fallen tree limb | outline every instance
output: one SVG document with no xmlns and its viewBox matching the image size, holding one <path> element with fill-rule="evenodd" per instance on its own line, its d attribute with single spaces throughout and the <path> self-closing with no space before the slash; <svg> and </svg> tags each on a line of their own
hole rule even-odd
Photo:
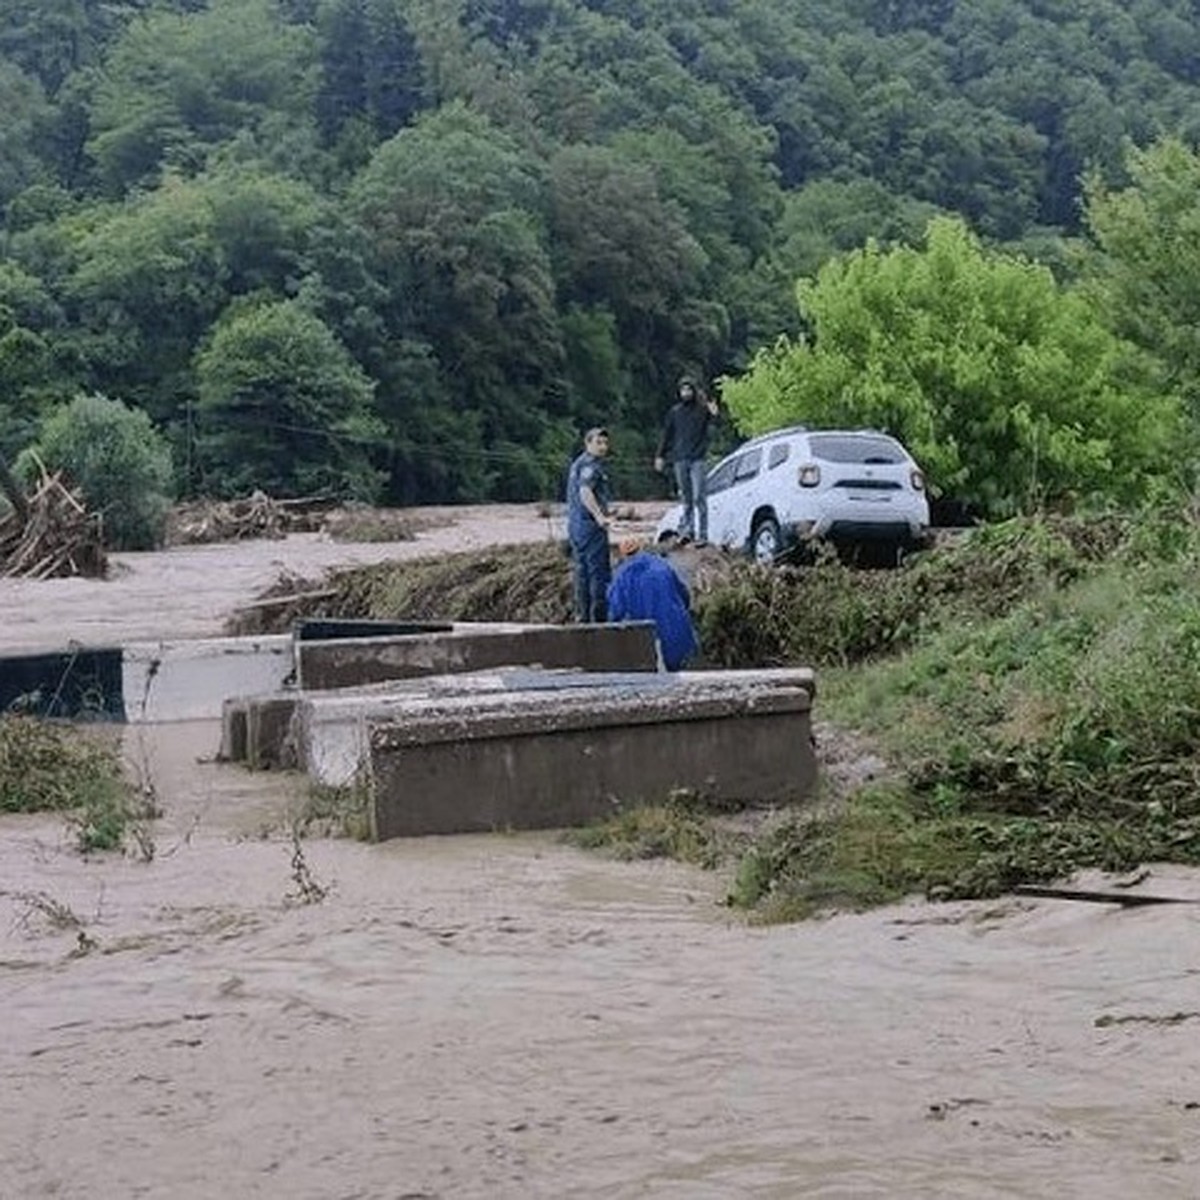
<svg viewBox="0 0 1200 1200">
<path fill-rule="evenodd" d="M 1095 903 L 1110 903 L 1128 907 L 1168 904 L 1191 904 L 1200 903 L 1200 899 L 1135 893 L 1124 891 L 1103 891 L 1091 889 L 1034 885 L 1019 885 L 1013 889 L 1017 895 Z"/>
</svg>

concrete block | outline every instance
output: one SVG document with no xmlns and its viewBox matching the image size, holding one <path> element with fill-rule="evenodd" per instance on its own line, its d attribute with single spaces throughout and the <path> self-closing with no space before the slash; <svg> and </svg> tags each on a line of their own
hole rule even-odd
<svg viewBox="0 0 1200 1200">
<path fill-rule="evenodd" d="M 673 787 L 691 788 L 717 799 L 771 801 L 806 795 L 816 774 L 809 719 L 815 680 L 808 670 L 685 672 L 677 674 L 560 672 L 514 669 L 417 680 L 359 692 L 307 693 L 299 699 L 293 726 L 300 766 L 319 782 L 338 787 L 366 782 L 373 794 L 373 825 L 379 837 L 492 829 L 555 827 L 597 818 L 618 806 L 662 799 Z"/>
<path fill-rule="evenodd" d="M 305 691 L 358 687 L 391 680 L 480 671 L 521 664 L 549 669 L 566 668 L 588 671 L 657 671 L 660 663 L 654 626 L 650 621 L 593 625 L 504 626 L 459 624 L 448 630 L 391 636 L 296 641 L 297 685 Z"/>
<path fill-rule="evenodd" d="M 253 770 L 277 768 L 291 769 L 299 765 L 292 731 L 293 717 L 297 707 L 297 698 L 293 695 L 279 695 L 256 699 L 246 707 L 246 763 Z"/>
<path fill-rule="evenodd" d="M 248 713 L 251 701 L 243 698 L 225 700 L 222 711 L 222 732 L 218 760 L 224 762 L 247 762 L 247 737 Z"/>
<path fill-rule="evenodd" d="M 814 686 L 813 673 L 806 669 L 666 673 L 545 671 L 534 668 L 506 668 L 495 671 L 410 679 L 356 690 L 299 693 L 293 728 L 298 764 L 317 782 L 334 787 L 347 786 L 363 778 L 368 759 L 370 726 L 390 721 L 403 722 L 450 710 L 469 723 L 473 713 L 481 717 L 492 710 L 552 713 L 567 704 L 571 695 L 577 693 L 576 706 L 589 705 L 606 695 L 675 697 L 700 687 L 710 694 L 784 687 L 802 688 L 811 696 Z"/>
<path fill-rule="evenodd" d="M 661 801 L 675 788 L 685 788 L 719 801 L 782 802 L 809 796 L 817 774 L 810 719 L 813 687 L 811 673 L 764 672 L 761 680 L 752 672 L 699 672 L 674 676 L 657 688 L 622 683 L 516 693 L 486 699 L 459 696 L 364 720 L 368 745 L 372 832 L 376 838 L 570 826 L 605 817 L 625 807 Z"/>
<path fill-rule="evenodd" d="M 476 702 L 483 698 L 535 686 L 542 673 L 532 669 L 514 669 L 506 671 L 469 673 L 447 676 L 425 676 L 357 689 L 298 693 L 293 732 L 299 765 L 316 782 L 333 787 L 347 786 L 362 779 L 368 763 L 368 721 L 409 714 L 454 697 L 467 697 Z"/>
<path fill-rule="evenodd" d="M 17 712 L 31 716 L 82 720 L 123 722 L 127 717 L 123 686 L 123 654 L 121 649 L 74 646 L 62 651 L 0 656 L 0 712 Z"/>
</svg>

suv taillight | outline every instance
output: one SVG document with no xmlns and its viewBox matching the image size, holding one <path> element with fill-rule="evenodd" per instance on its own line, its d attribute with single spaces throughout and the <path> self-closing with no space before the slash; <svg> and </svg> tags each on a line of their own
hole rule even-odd
<svg viewBox="0 0 1200 1200">
<path fill-rule="evenodd" d="M 925 486 L 923 474 L 920 470 L 914 468 L 911 472 L 911 483 L 914 490 L 918 492 L 923 491 Z"/>
<path fill-rule="evenodd" d="M 815 487 L 819 485 L 820 481 L 820 466 L 814 463 L 809 463 L 800 467 L 798 475 L 798 482 L 801 487 Z"/>
</svg>

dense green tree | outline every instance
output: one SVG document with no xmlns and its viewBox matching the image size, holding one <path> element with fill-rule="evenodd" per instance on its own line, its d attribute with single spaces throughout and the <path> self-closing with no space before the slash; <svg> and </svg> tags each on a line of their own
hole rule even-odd
<svg viewBox="0 0 1200 1200">
<path fill-rule="evenodd" d="M 309 122 L 315 78 L 315 52 L 310 31 L 285 22 L 272 0 L 212 0 L 211 6 L 184 19 L 172 13 L 154 10 L 130 23 L 110 53 L 93 99 L 91 150 L 107 188 L 116 192 L 155 181 L 164 166 L 191 173 L 204 166 L 210 149 L 243 131 L 256 132 L 267 146 L 291 125 Z"/>
<path fill-rule="evenodd" d="M 0 214 L 16 195 L 38 179 L 44 169 L 39 156 L 39 140 L 49 120 L 50 111 L 39 85 L 14 66 L 0 58 Z"/>
<path fill-rule="evenodd" d="M 1092 293 L 1108 314 L 1118 332 L 1150 351 L 1163 366 L 1163 386 L 1183 392 L 1193 417 L 1200 421 L 1200 152 L 1176 139 L 1167 139 L 1143 151 L 1130 150 L 1128 163 L 1130 186 L 1112 190 L 1094 175 L 1087 189 L 1086 221 L 1099 252 L 1092 264 L 1099 285 Z"/>
<path fill-rule="evenodd" d="M 0 293 L 14 295 L 31 279 L 46 303 L 0 321 L 1 421 L 18 437 L 43 410 L 80 390 L 108 392 L 144 408 L 182 447 L 197 392 L 196 350 L 246 307 L 292 300 L 329 329 L 375 385 L 375 406 L 388 431 L 389 496 L 432 500 L 550 494 L 581 426 L 600 418 L 617 426 L 624 494 L 652 485 L 640 464 L 678 370 L 736 373 L 780 333 L 812 332 L 793 300 L 793 281 L 873 237 L 881 254 L 916 241 L 930 213 L 957 213 L 990 243 L 1035 254 L 1068 281 L 1082 269 L 1066 248 L 1082 230 L 1081 175 L 1090 173 L 1099 282 L 1084 296 L 1124 335 L 1158 357 L 1163 388 L 1195 391 L 1188 328 L 1187 288 L 1130 244 L 1138 222 L 1120 228 L 1127 191 L 1151 193 L 1124 152 L 1172 136 L 1184 147 L 1200 142 L 1200 29 L 1191 0 L 1092 0 L 1085 6 L 1033 0 L 978 0 L 974 3 L 845 0 L 301 0 L 8 0 L 0 26 L 0 266 L 14 266 Z"/>
<path fill-rule="evenodd" d="M 74 242 L 76 266 L 64 290 L 76 319 L 72 340 L 86 375 L 87 387 L 122 395 L 145 408 L 157 420 L 164 421 L 176 416 L 182 399 L 191 394 L 191 358 L 195 347 L 226 302 L 226 267 L 213 231 L 212 207 L 201 188 L 172 177 L 161 188 L 117 207 Z"/>
<path fill-rule="evenodd" d="M 308 248 L 312 233 L 328 224 L 327 205 L 305 184 L 254 168 L 220 168 L 191 180 L 170 176 L 158 189 L 113 207 L 103 220 L 74 243 L 75 268 L 63 291 L 77 318 L 72 340 L 86 371 L 88 384 L 135 400 L 161 422 L 180 422 L 186 402 L 194 396 L 193 355 L 211 325 L 232 298 L 260 291 L 282 297 L 298 289 L 312 268 Z"/>
<path fill-rule="evenodd" d="M 72 73 L 96 59 L 106 42 L 143 7 L 134 0 L 103 2 L 99 0 L 5 0 L 4 21 L 0 25 L 0 53 L 40 81 L 48 94 L 55 95 Z"/>
<path fill-rule="evenodd" d="M 45 414 L 56 401 L 65 400 L 70 393 L 70 385 L 60 374 L 53 359 L 52 340 L 61 327 L 63 315 L 40 280 L 10 262 L 0 262 L 0 449 L 7 447 L 15 451 L 31 443 Z"/>
<path fill-rule="evenodd" d="M 351 201 L 358 218 L 373 237 L 389 295 L 386 311 L 389 332 L 431 345 L 446 384 L 439 390 L 457 410 L 478 413 L 487 446 L 503 440 L 536 445 L 542 429 L 544 397 L 561 388 L 562 347 L 556 321 L 554 284 L 541 223 L 542 185 L 538 164 L 507 136 L 464 107 L 453 107 L 422 119 L 384 144 L 354 184 Z M 497 460 L 495 475 L 501 491 L 510 490 L 504 460 Z M 384 407 L 400 412 L 385 394 Z"/>
<path fill-rule="evenodd" d="M 316 97 L 316 111 L 323 134 L 331 141 L 344 132 L 348 123 L 357 122 L 365 126 L 372 138 L 386 140 L 410 121 L 425 104 L 424 70 L 416 40 L 404 16 L 399 0 L 323 0 L 319 10 L 321 80 Z"/>
<path fill-rule="evenodd" d="M 984 249 L 959 221 L 941 217 L 930 224 L 925 247 L 884 250 L 873 244 L 825 264 L 815 280 L 801 281 L 797 292 L 808 335 L 760 353 L 746 377 L 725 384 L 724 399 L 745 430 L 753 432 L 788 423 L 882 428 L 909 443 L 937 491 L 976 505 L 991 516 L 1071 499 L 1120 501 L 1144 497 L 1179 459 L 1180 411 L 1177 400 L 1150 387 L 1132 348 L 1114 338 L 1082 296 L 1061 290 L 1048 269 Z"/>
<path fill-rule="evenodd" d="M 854 250 L 871 240 L 884 247 L 919 242 L 930 219 L 938 212 L 935 206 L 891 191 L 873 179 L 859 178 L 842 180 L 820 179 L 788 193 L 768 251 L 759 259 L 751 282 L 758 300 L 748 340 L 755 345 L 769 344 L 779 334 L 800 332 L 800 316 L 794 300 L 794 280 L 815 275 L 823 263 L 834 256 Z"/>
<path fill-rule="evenodd" d="M 44 420 L 37 446 L 38 459 L 50 471 L 61 471 L 81 489 L 87 506 L 102 516 L 105 545 L 116 550 L 151 550 L 162 544 L 166 518 L 174 491 L 173 467 L 169 447 L 144 412 L 98 394 L 80 396 L 50 412 Z M 32 456 L 26 456 L 17 464 L 27 470 L 32 468 Z"/>
<path fill-rule="evenodd" d="M 196 366 L 199 396 L 196 412 L 195 449 L 206 493 L 237 496 L 256 489 L 284 496 L 326 492 L 366 500 L 375 499 L 381 478 L 374 462 L 383 457 L 383 427 L 372 411 L 372 384 L 324 323 L 293 300 L 236 306 L 216 325 L 210 341 L 199 353 Z"/>
</svg>

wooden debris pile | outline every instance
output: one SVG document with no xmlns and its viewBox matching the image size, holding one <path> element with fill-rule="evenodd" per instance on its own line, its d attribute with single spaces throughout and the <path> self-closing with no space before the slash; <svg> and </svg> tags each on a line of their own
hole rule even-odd
<svg viewBox="0 0 1200 1200">
<path fill-rule="evenodd" d="M 189 545 L 253 539 L 281 539 L 293 532 L 311 531 L 319 528 L 324 514 L 335 502 L 328 497 L 317 497 L 277 500 L 256 489 L 250 496 L 228 501 L 200 500 L 176 505 L 168 519 L 167 540 L 170 545 Z"/>
<path fill-rule="evenodd" d="M 101 516 L 86 510 L 77 493 L 66 486 L 58 473 L 51 475 L 44 473 L 37 491 L 24 500 L 27 512 L 24 516 L 15 509 L 0 517 L 0 576 L 39 579 L 70 576 L 104 577 L 108 567 L 103 545 Z"/>
</svg>

